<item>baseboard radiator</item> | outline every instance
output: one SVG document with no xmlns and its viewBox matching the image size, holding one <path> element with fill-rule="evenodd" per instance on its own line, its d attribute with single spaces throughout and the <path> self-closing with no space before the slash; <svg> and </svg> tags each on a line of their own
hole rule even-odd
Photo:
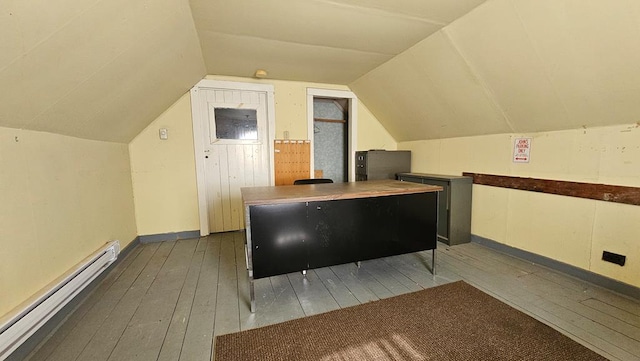
<svg viewBox="0 0 640 361">
<path fill-rule="evenodd" d="M 116 260 L 120 250 L 119 241 L 111 241 L 68 271 L 31 298 L 19 306 L 6 317 L 0 320 L 0 361 L 4 360 L 77 295 L 90 283 L 97 277 L 111 264 Z"/>
</svg>

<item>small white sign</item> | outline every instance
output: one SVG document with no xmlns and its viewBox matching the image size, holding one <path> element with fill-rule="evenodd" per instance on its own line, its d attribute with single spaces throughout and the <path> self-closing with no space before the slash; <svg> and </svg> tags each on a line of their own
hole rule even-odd
<svg viewBox="0 0 640 361">
<path fill-rule="evenodd" d="M 514 146 L 513 161 L 515 163 L 528 163 L 530 160 L 530 154 L 531 148 L 532 138 L 515 138 Z"/>
</svg>

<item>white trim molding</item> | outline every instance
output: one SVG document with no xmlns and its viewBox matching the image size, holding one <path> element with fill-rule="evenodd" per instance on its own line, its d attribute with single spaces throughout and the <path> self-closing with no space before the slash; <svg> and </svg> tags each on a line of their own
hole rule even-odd
<svg viewBox="0 0 640 361">
<path fill-rule="evenodd" d="M 355 152 L 357 148 L 357 130 L 358 108 L 358 99 L 354 93 L 350 91 L 326 89 L 314 88 L 307 88 L 307 126 L 308 134 L 307 136 L 311 143 L 310 166 L 310 171 L 313 176 L 314 172 L 314 131 L 313 101 L 314 97 L 337 98 L 349 99 L 349 104 L 348 135 L 349 139 L 348 160 L 348 170 L 349 168 L 348 180 L 351 182 L 355 181 Z"/>
</svg>

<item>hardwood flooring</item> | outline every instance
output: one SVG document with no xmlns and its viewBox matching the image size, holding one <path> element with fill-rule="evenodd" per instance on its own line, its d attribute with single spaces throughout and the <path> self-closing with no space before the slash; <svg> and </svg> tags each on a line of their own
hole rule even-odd
<svg viewBox="0 0 640 361">
<path fill-rule="evenodd" d="M 546 268 L 497 252 L 474 243 L 450 247 L 439 243 L 437 262 L 437 274 L 434 278 L 428 268 L 431 262 L 430 251 L 362 262 L 361 268 L 348 264 L 308 271 L 305 278 L 300 272 L 256 280 L 257 313 L 251 314 L 249 309 L 248 281 L 244 256 L 244 233 L 232 232 L 195 239 L 139 245 L 113 269 L 92 293 L 28 360 L 34 361 L 143 360 L 211 360 L 214 336 L 262 326 L 393 296 L 459 280 L 464 280 L 487 293 L 551 326 L 584 345 L 612 360 L 640 360 L 640 302 Z"/>
</svg>

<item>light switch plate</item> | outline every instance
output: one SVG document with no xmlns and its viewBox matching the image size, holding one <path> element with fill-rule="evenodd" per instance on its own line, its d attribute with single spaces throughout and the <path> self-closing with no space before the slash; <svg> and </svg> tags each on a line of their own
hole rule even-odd
<svg viewBox="0 0 640 361">
<path fill-rule="evenodd" d="M 167 140 L 168 138 L 168 129 L 166 128 L 160 128 L 159 131 L 159 136 L 161 140 Z"/>
</svg>

